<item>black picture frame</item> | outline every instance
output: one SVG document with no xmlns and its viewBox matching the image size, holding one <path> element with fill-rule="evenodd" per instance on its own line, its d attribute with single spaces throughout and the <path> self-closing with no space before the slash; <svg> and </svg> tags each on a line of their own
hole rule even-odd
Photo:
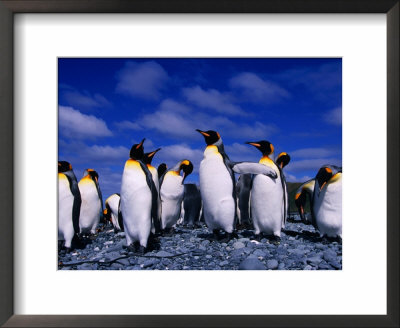
<svg viewBox="0 0 400 328">
<path fill-rule="evenodd" d="M 95 0 L 90 1 L 68 0 L 25 0 L 0 0 L 0 151 L 0 206 L 1 210 L 0 227 L 0 323 L 6 327 L 110 327 L 151 327 L 155 326 L 192 327 L 203 326 L 252 327 L 399 327 L 399 152 L 399 7 L 399 0 L 216 0 L 189 1 L 185 0 Z M 292 315 L 288 316 L 274 315 L 231 316 L 219 315 L 208 316 L 198 315 L 193 316 L 181 315 L 160 316 L 152 315 L 117 316 L 81 315 L 14 315 L 13 306 L 13 205 L 14 198 L 13 179 L 14 172 L 13 151 L 13 20 L 15 13 L 128 13 L 136 13 L 385 13 L 387 18 L 387 315 L 370 315 L 366 316 L 354 315 Z"/>
</svg>

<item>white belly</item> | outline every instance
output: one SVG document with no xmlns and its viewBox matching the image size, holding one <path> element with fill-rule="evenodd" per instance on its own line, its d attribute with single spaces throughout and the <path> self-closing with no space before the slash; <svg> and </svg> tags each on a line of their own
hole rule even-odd
<svg viewBox="0 0 400 328">
<path fill-rule="evenodd" d="M 159 179 L 157 170 L 153 167 L 150 167 L 149 169 L 152 175 L 153 181 L 155 185 L 157 192 L 157 193 L 159 196 L 157 200 L 157 216 L 158 220 L 161 220 L 161 201 L 159 193 L 160 193 L 159 183 Z M 155 230 L 154 223 L 152 221 L 152 231 L 154 234 Z"/>
<path fill-rule="evenodd" d="M 273 234 L 280 237 L 280 234 L 284 212 L 284 198 L 281 182 L 279 176 L 277 179 L 273 180 L 266 176 L 262 175 L 257 175 L 254 177 L 251 195 L 251 209 L 253 222 L 256 234 L 263 232 L 267 234 Z"/>
<path fill-rule="evenodd" d="M 164 178 L 161 188 L 160 192 L 161 198 L 161 215 L 162 229 L 170 228 L 176 224 L 179 218 L 181 210 L 181 206 L 183 198 L 184 192 L 184 187 L 182 183 L 182 177 L 174 173 L 168 172 Z"/>
<path fill-rule="evenodd" d="M 234 227 L 235 207 L 235 203 L 232 195 L 233 189 L 233 182 L 220 154 L 216 153 L 207 155 L 200 163 L 200 172 L 199 172 L 201 196 L 203 201 L 203 208 L 205 221 L 210 230 L 218 229 L 222 229 L 228 232 L 232 232 Z"/>
<path fill-rule="evenodd" d="M 119 226 L 118 219 L 118 209 L 120 198 L 118 195 L 114 194 L 108 198 L 106 202 L 110 208 L 111 212 L 111 218 L 113 226 L 118 229 L 121 230 L 121 227 Z"/>
<path fill-rule="evenodd" d="M 127 246 L 139 240 L 140 245 L 147 247 L 147 241 L 150 234 L 151 224 L 151 217 L 152 195 L 147 183 L 145 174 L 139 166 L 129 166 L 126 163 L 122 178 L 121 191 L 121 212 L 123 217 Z"/>
<path fill-rule="evenodd" d="M 74 235 L 74 231 L 72 217 L 72 211 L 73 207 L 74 197 L 70 190 L 69 183 L 66 177 L 60 177 L 59 173 L 59 185 L 58 198 L 59 196 L 58 205 L 58 240 L 65 240 L 65 247 L 71 248 L 72 239 Z"/>
<path fill-rule="evenodd" d="M 89 179 L 85 179 L 80 181 L 78 185 L 80 190 L 82 200 L 80 212 L 80 220 L 79 218 L 80 232 L 83 233 L 95 233 L 98 225 L 100 221 L 101 213 L 101 201 L 99 197 L 95 183 Z"/>
<path fill-rule="evenodd" d="M 340 179 L 333 183 L 328 183 L 325 188 L 323 188 L 319 195 L 316 189 L 315 194 L 313 207 L 315 217 L 318 228 L 321 234 L 325 234 L 329 237 L 334 237 L 342 235 L 342 180 Z"/>
</svg>

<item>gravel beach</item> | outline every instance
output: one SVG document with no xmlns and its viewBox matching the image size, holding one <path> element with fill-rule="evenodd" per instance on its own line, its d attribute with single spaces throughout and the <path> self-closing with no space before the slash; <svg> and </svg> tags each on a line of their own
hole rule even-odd
<svg viewBox="0 0 400 328">
<path fill-rule="evenodd" d="M 215 239 L 205 225 L 192 229 L 181 226 L 176 227 L 174 233 L 170 236 L 159 236 L 151 243 L 150 250 L 143 255 L 138 254 L 126 248 L 124 233 L 117 233 L 109 226 L 105 227 L 93 238 L 87 239 L 81 249 L 76 249 L 67 254 L 61 250 L 58 257 L 58 266 L 60 270 L 239 270 L 342 270 L 342 247 L 341 242 L 328 240 L 319 237 L 313 226 L 302 224 L 297 216 L 290 220 L 281 234 L 281 239 L 279 243 L 266 237 L 256 241 L 252 230 L 237 230 L 237 236 L 226 243 Z"/>
</svg>

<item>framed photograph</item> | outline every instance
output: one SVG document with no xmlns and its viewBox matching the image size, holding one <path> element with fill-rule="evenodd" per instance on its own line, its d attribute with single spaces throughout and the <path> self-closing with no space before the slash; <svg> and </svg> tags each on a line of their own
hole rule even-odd
<svg viewBox="0 0 400 328">
<path fill-rule="evenodd" d="M 1 1 L 1 99 L 2 117 L 1 198 L 3 213 L 0 232 L 1 266 L 1 323 L 5 326 L 200 326 L 398 326 L 398 162 L 399 1 L 354 1 L 344 4 L 332 1 L 302 3 L 294 0 L 281 2 L 192 3 L 136 2 Z M 212 204 L 204 190 L 215 181 L 205 179 L 203 156 L 223 157 L 225 166 L 237 173 L 262 172 L 271 179 L 282 179 L 281 187 L 270 196 L 289 191 L 289 198 L 278 196 L 284 215 L 285 227 L 279 235 L 262 228 L 259 236 L 256 227 L 264 211 L 256 207 L 258 180 L 253 178 L 251 217 L 255 230 L 246 224 L 245 209 L 240 207 L 232 220 L 237 235 L 232 238 L 230 228 L 213 229 Z M 172 205 L 165 188 L 159 194 L 160 205 L 149 203 L 148 212 L 157 236 L 144 241 L 131 232 L 130 188 L 124 187 L 135 162 L 148 177 L 163 162 L 168 168 L 159 186 L 142 179 L 150 190 L 149 197 L 155 199 L 154 191 L 179 181 L 183 209 L 190 184 L 201 194 L 206 214 L 202 223 L 198 212 L 193 222 L 181 212 L 181 203 Z M 346 173 L 343 183 L 343 229 L 323 238 L 322 224 L 306 225 L 303 205 L 293 202 L 301 183 L 314 177 L 320 191 L 329 189 L 330 179 L 341 181 L 342 163 Z M 80 210 L 79 234 L 69 241 L 69 227 L 60 222 L 66 203 L 60 198 L 62 178 L 70 184 L 71 163 L 75 172 L 83 204 Z M 96 224 L 85 227 L 87 195 L 95 195 L 100 206 L 96 214 Z M 159 215 L 161 234 L 157 234 L 157 206 L 165 206 L 163 213 L 176 209 L 173 220 Z M 120 191 L 121 202 L 116 208 L 117 217 L 112 218 L 112 196 Z M 322 214 L 313 213 L 311 221 L 321 220 Z M 59 160 L 58 176 L 54 165 Z"/>
</svg>

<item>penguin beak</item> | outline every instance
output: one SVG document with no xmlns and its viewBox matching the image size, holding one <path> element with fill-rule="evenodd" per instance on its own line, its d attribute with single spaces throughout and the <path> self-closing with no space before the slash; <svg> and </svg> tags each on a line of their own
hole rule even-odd
<svg viewBox="0 0 400 328">
<path fill-rule="evenodd" d="M 201 130 L 197 129 L 195 130 L 203 135 L 203 136 L 207 137 L 211 136 L 209 134 Z"/>
<path fill-rule="evenodd" d="M 326 182 L 322 182 L 324 183 L 319 187 L 319 191 L 320 193 L 326 184 Z"/>
<path fill-rule="evenodd" d="M 143 144 L 145 140 L 145 138 L 143 138 L 143 139 L 136 147 L 136 149 L 138 149 L 143 146 Z"/>
<path fill-rule="evenodd" d="M 244 142 L 247 144 L 255 146 L 257 148 L 261 147 L 261 145 L 257 143 L 253 142 Z"/>
<path fill-rule="evenodd" d="M 185 180 L 187 176 L 186 172 L 184 172 L 182 182 L 181 184 L 183 185 Z"/>
<path fill-rule="evenodd" d="M 149 154 L 148 157 L 151 158 L 160 150 L 162 149 L 160 148 L 157 149 Z"/>
</svg>

